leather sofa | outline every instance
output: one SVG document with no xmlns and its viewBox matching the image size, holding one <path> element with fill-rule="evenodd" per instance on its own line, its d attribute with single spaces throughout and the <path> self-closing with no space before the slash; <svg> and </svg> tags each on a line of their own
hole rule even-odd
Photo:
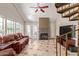
<svg viewBox="0 0 79 59">
<path fill-rule="evenodd" d="M 69 50 L 69 47 L 75 46 L 75 40 L 71 39 L 68 39 L 67 41 L 67 46 L 65 41 L 63 41 L 63 46 L 67 47 Z"/>
<path fill-rule="evenodd" d="M 9 46 L 4 49 L 2 49 L 2 50 L 0 49 L 0 51 L 2 51 L 9 48 L 12 48 L 18 55 L 22 50 L 28 43 L 29 42 L 29 37 L 28 36 L 25 36 L 20 33 L 15 33 L 15 34 L 9 34 L 2 37 L 0 37 L 0 42 L 2 42 L 2 44 L 5 44 L 8 45 L 9 44 Z M 0 48 L 1 48 L 1 47 Z"/>
<path fill-rule="evenodd" d="M 15 56 L 16 54 L 16 52 L 11 48 L 10 48 L 0 51 L 0 56 Z"/>
<path fill-rule="evenodd" d="M 57 42 L 58 42 L 65 47 L 67 47 L 68 50 L 70 48 L 68 47 L 75 46 L 75 40 L 71 38 L 68 38 L 67 41 L 67 46 L 66 43 L 66 38 L 65 40 L 62 36 L 61 38 L 61 42 L 60 39 L 57 35 Z"/>
<path fill-rule="evenodd" d="M 27 45 L 29 41 L 29 37 L 28 36 L 24 36 L 20 33 L 16 33 L 18 34 L 14 34 L 14 36 L 16 39 L 15 43 L 13 45 L 12 43 L 12 48 L 15 48 L 13 49 L 17 52 L 15 53 L 20 53 L 21 51 L 25 46 L 26 45 Z"/>
</svg>

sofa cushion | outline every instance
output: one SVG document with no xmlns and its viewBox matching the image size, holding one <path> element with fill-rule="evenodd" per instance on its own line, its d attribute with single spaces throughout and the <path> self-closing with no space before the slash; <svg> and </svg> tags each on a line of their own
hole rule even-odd
<svg viewBox="0 0 79 59">
<path fill-rule="evenodd" d="M 75 46 L 75 40 L 71 39 L 72 40 L 68 40 L 68 44 L 71 45 Z"/>
<path fill-rule="evenodd" d="M 12 35 L 8 35 L 10 40 L 10 41 L 14 41 L 15 40 L 14 35 L 10 34 Z"/>
<path fill-rule="evenodd" d="M 19 35 L 20 39 L 24 38 L 23 37 L 22 33 L 16 33 Z"/>
<path fill-rule="evenodd" d="M 10 41 L 14 41 L 15 40 L 14 35 L 8 34 L 10 35 L 7 35 L 3 36 L 3 42 L 6 43 Z"/>
<path fill-rule="evenodd" d="M 4 37 L 0 36 L 0 43 L 2 43 L 3 38 Z"/>
<path fill-rule="evenodd" d="M 4 36 L 3 37 L 3 43 L 6 43 L 10 41 L 9 37 L 10 36 L 6 35 Z"/>
<path fill-rule="evenodd" d="M 18 37 L 21 38 L 20 35 L 20 33 L 17 33 Z"/>
<path fill-rule="evenodd" d="M 20 38 L 18 34 L 14 34 L 15 41 L 16 40 L 20 40 Z"/>
</svg>

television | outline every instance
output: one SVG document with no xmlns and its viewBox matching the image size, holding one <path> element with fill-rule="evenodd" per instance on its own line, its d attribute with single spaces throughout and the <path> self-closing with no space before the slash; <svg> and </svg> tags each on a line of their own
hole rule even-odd
<svg viewBox="0 0 79 59">
<path fill-rule="evenodd" d="M 60 26 L 60 35 L 62 35 L 68 32 L 76 30 L 75 29 L 75 25 L 69 25 L 65 26 Z M 75 32 L 71 33 L 70 33 L 67 35 L 68 37 L 73 38 L 75 37 Z M 65 38 L 66 36 L 62 36 Z"/>
</svg>

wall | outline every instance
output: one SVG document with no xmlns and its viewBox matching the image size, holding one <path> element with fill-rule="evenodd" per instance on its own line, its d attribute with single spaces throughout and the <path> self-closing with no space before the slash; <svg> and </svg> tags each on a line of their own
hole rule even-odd
<svg viewBox="0 0 79 59">
<path fill-rule="evenodd" d="M 52 38 L 56 38 L 56 22 L 54 21 L 50 21 L 50 37 Z"/>
<path fill-rule="evenodd" d="M 18 22 L 23 23 L 23 20 L 19 14 L 16 9 L 13 5 L 14 4 L 8 3 L 0 3 L 0 15 L 2 16 L 6 16 L 4 17 L 13 19 Z"/>
<path fill-rule="evenodd" d="M 22 24 L 23 26 L 23 31 L 24 29 L 24 20 L 23 19 L 14 5 L 10 3 L 0 3 L 0 16 L 4 17 L 6 19 L 13 20 Z"/>
</svg>

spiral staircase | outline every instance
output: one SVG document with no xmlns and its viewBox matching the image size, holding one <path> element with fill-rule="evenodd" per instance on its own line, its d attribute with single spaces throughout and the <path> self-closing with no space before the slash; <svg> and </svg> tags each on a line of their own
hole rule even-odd
<svg viewBox="0 0 79 59">
<path fill-rule="evenodd" d="M 61 17 L 64 18 L 68 18 L 70 22 L 71 21 L 78 21 L 78 28 L 79 26 L 79 3 L 55 3 L 55 6 L 57 10 L 57 13 L 61 14 Z M 78 31 L 78 43 L 77 54 L 79 57 L 79 28 L 74 31 L 71 31 L 62 35 L 59 36 L 61 42 L 61 37 L 65 35 L 66 37 L 66 44 L 67 46 L 68 37 L 66 36 L 70 33 Z M 60 47 L 60 52 L 58 52 L 58 43 L 56 38 L 56 54 L 58 57 L 58 53 L 61 57 L 61 44 Z M 68 56 L 68 51 L 66 46 L 65 48 L 65 55 Z"/>
</svg>

